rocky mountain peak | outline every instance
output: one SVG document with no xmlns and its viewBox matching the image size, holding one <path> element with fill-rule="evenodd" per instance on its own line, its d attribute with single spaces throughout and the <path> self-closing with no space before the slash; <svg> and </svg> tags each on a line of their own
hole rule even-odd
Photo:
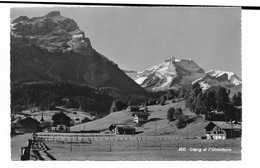
<svg viewBox="0 0 260 168">
<path fill-rule="evenodd" d="M 133 80 L 144 88 L 150 91 L 161 91 L 169 89 L 178 89 L 181 85 L 190 84 L 195 78 L 200 77 L 205 74 L 204 70 L 197 65 L 196 63 L 191 60 L 182 59 L 178 59 L 173 56 L 168 59 L 167 59 L 162 63 L 160 63 L 141 72 L 135 73 L 130 73 L 126 72 Z"/>
<path fill-rule="evenodd" d="M 217 85 L 224 86 L 230 88 L 236 86 L 243 84 L 242 83 L 241 79 L 238 77 L 237 76 L 235 73 L 221 70 L 215 69 L 216 70 L 211 70 L 206 72 L 204 76 L 193 81 L 192 84 L 198 83 L 201 86 L 202 90 L 206 90 L 213 86 L 219 86 Z"/>
<path fill-rule="evenodd" d="M 30 19 L 26 16 L 21 16 L 17 18 L 12 22 L 12 24 L 17 23 L 23 21 L 29 21 Z"/>
<path fill-rule="evenodd" d="M 53 11 L 49 13 L 44 16 L 45 17 L 50 17 L 61 16 L 61 15 L 59 11 Z"/>
<path fill-rule="evenodd" d="M 76 22 L 69 18 L 62 16 L 59 11 L 53 11 L 41 17 L 35 17 L 30 19 L 26 16 L 21 16 L 13 21 L 11 25 L 11 35 L 13 35 L 13 41 L 16 38 L 24 38 L 29 40 L 33 44 L 46 49 L 51 52 L 54 52 L 58 50 L 64 52 L 73 50 L 79 52 L 89 52 L 91 48 L 90 39 L 86 38 L 84 32 L 80 30 Z"/>
<path fill-rule="evenodd" d="M 63 16 L 57 11 L 53 11 L 41 17 L 37 17 L 29 18 L 25 16 L 19 17 L 10 25 L 11 31 L 11 82 L 28 80 L 31 81 L 59 81 L 72 83 L 85 84 L 99 88 L 109 92 L 122 92 L 122 94 L 141 94 L 146 93 L 145 90 L 128 77 L 125 73 L 120 70 L 117 65 L 91 47 L 90 40 L 85 37 L 85 33 L 80 29 L 75 21 L 69 18 Z"/>
</svg>

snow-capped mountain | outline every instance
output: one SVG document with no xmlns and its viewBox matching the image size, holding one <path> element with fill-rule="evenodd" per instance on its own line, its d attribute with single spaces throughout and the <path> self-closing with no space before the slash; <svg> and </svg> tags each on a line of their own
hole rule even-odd
<svg viewBox="0 0 260 168">
<path fill-rule="evenodd" d="M 202 90 L 206 90 L 212 86 L 216 86 L 219 85 L 224 86 L 230 88 L 236 86 L 243 84 L 242 83 L 241 79 L 234 73 L 233 72 L 229 72 L 220 70 L 211 70 L 207 72 L 206 72 L 205 76 L 202 77 L 192 82 L 192 84 L 194 84 L 198 82 L 202 89 Z"/>
<path fill-rule="evenodd" d="M 184 60 L 175 59 L 177 58 L 173 57 L 164 62 L 156 65 L 141 72 L 138 72 L 135 74 L 132 73 L 128 75 L 137 83 L 147 90 L 152 91 L 161 91 L 169 89 L 177 89 L 182 85 L 189 83 L 189 84 L 194 80 L 204 75 L 205 74 L 204 70 L 197 65 L 194 61 L 190 59 L 188 60 L 182 59 Z"/>
</svg>

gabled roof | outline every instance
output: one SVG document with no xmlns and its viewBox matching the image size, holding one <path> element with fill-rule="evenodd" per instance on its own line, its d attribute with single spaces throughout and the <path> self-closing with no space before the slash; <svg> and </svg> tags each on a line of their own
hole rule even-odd
<svg viewBox="0 0 260 168">
<path fill-rule="evenodd" d="M 240 129 L 243 127 L 239 124 L 232 124 L 228 122 L 224 121 L 212 121 L 208 123 L 205 128 L 206 128 L 213 124 L 217 126 L 222 129 Z"/>
<path fill-rule="evenodd" d="M 133 129 L 133 127 L 129 125 L 121 124 L 115 124 L 116 127 L 120 128 L 120 127 L 124 129 Z"/>
<path fill-rule="evenodd" d="M 129 105 L 128 107 L 136 108 L 140 108 L 140 106 L 134 105 Z"/>
<path fill-rule="evenodd" d="M 133 112 L 132 116 L 136 115 L 139 116 L 150 116 L 150 114 L 146 112 Z"/>
<path fill-rule="evenodd" d="M 21 124 L 25 124 L 29 122 L 32 123 L 37 124 L 35 125 L 39 125 L 41 123 L 35 119 L 34 119 L 30 117 L 26 117 L 26 118 L 21 120 L 20 122 Z"/>
</svg>

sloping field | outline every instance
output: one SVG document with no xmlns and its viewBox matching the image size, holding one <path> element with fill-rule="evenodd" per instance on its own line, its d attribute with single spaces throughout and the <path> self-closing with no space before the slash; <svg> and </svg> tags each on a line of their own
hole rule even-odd
<svg viewBox="0 0 260 168">
<path fill-rule="evenodd" d="M 185 108 L 185 104 L 184 101 L 182 101 L 175 103 L 167 102 L 167 104 L 163 106 L 159 105 L 156 105 L 148 106 L 148 110 L 150 114 L 148 122 L 139 127 L 136 127 L 136 131 L 140 133 L 139 135 L 166 135 L 170 134 L 171 135 L 175 134 L 179 136 L 183 136 L 184 134 L 186 137 L 186 132 L 187 132 L 185 128 L 183 129 L 178 130 L 175 125 L 174 122 L 169 123 L 167 119 L 167 112 L 170 107 L 181 108 L 183 109 L 183 113 L 192 117 L 196 115 L 190 112 L 190 110 Z M 71 127 L 71 131 L 80 131 L 84 130 L 87 131 L 94 130 L 98 130 L 102 131 L 107 130 L 110 125 L 114 123 L 124 123 L 130 125 L 134 125 L 133 120 L 132 113 L 124 110 L 118 112 L 112 113 L 109 115 L 103 118 L 94 121 L 81 124 Z M 204 129 L 203 120 L 199 120 L 195 122 L 190 124 L 192 128 L 191 131 L 196 132 L 195 134 L 190 134 L 194 136 L 199 136 L 203 133 Z"/>
<path fill-rule="evenodd" d="M 97 130 L 104 130 L 108 129 L 109 126 L 114 123 L 129 123 L 130 120 L 130 123 L 132 118 L 133 118 L 129 112 L 125 111 L 119 111 L 121 112 L 116 112 L 109 115 L 103 118 L 95 120 L 95 121 L 88 122 L 83 124 L 76 125 L 71 127 L 71 131 L 79 131 L 86 130 L 84 131 Z"/>
</svg>

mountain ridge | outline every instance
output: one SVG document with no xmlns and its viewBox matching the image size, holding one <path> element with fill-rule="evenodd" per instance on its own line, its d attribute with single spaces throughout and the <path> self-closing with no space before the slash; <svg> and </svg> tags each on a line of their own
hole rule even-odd
<svg viewBox="0 0 260 168">
<path fill-rule="evenodd" d="M 211 87 L 214 86 L 221 85 L 230 88 L 240 85 L 242 85 L 242 82 L 240 78 L 233 72 L 225 71 L 217 69 L 213 69 L 215 70 L 210 70 L 205 73 L 205 76 L 204 76 L 193 81 L 192 84 L 199 83 L 200 87 L 201 85 L 202 90 L 206 90 Z"/>
<path fill-rule="evenodd" d="M 181 86 L 179 84 L 183 82 L 182 79 L 188 76 L 194 76 L 199 75 L 200 77 L 203 73 L 204 75 L 204 70 L 197 65 L 194 61 L 190 59 L 185 60 L 187 59 L 180 60 L 175 58 L 176 57 L 171 57 L 163 62 L 149 68 L 143 71 L 135 73 L 137 74 L 129 76 L 144 88 L 147 90 L 152 91 L 161 91 L 169 89 L 177 89 Z"/>
<path fill-rule="evenodd" d="M 235 73 L 226 71 L 218 70 L 211 70 L 206 72 L 200 67 L 191 59 L 177 59 L 174 57 L 170 57 L 172 58 L 167 59 L 163 62 L 139 72 L 133 71 L 129 71 L 125 70 L 124 72 L 136 82 L 144 88 L 149 91 L 164 91 L 169 89 L 173 89 L 177 90 L 181 87 L 191 85 L 197 82 L 200 84 L 202 89 L 205 90 L 212 86 L 220 85 L 229 87 L 230 88 L 242 84 L 241 80 Z M 208 81 L 208 83 L 205 83 L 204 79 Z"/>
<path fill-rule="evenodd" d="M 11 81 L 31 80 L 42 81 L 60 81 L 73 83 L 86 84 L 99 88 L 102 87 L 106 87 L 117 88 L 125 92 L 140 94 L 144 94 L 147 92 L 137 84 L 122 71 L 118 68 L 117 64 L 107 58 L 98 52 L 92 47 L 89 39 L 85 37 L 85 33 L 80 29 L 75 21 L 69 18 L 62 16 L 59 11 L 53 11 L 41 17 L 37 17 L 29 18 L 25 16 L 20 16 L 12 22 L 10 26 L 11 30 Z"/>
</svg>

